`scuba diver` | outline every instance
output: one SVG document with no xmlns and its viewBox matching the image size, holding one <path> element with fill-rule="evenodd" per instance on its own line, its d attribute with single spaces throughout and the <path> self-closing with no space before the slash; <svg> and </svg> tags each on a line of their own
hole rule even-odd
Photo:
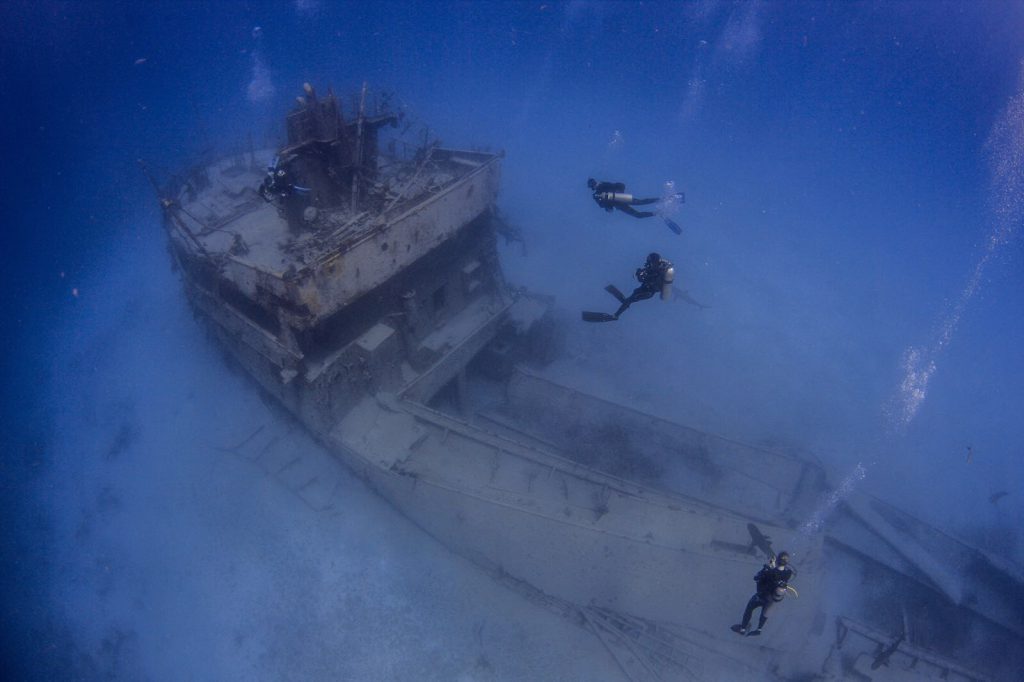
<svg viewBox="0 0 1024 682">
<path fill-rule="evenodd" d="M 751 597 L 747 604 L 740 624 L 731 626 L 732 630 L 740 635 L 753 636 L 760 635 L 762 630 L 766 623 L 768 610 L 776 603 L 782 601 L 788 589 L 795 593 L 795 589 L 787 585 L 795 573 L 789 565 L 789 552 L 782 551 L 777 557 L 773 556 L 754 577 L 757 586 L 755 594 Z M 748 632 L 753 613 L 757 608 L 761 609 L 757 628 Z"/>
<path fill-rule="evenodd" d="M 644 266 L 636 270 L 635 275 L 640 284 L 627 299 L 615 285 L 610 284 L 604 288 L 620 302 L 620 308 L 613 314 L 586 311 L 582 312 L 582 320 L 590 322 L 600 322 L 615 321 L 632 303 L 651 298 L 656 294 L 660 293 L 663 300 L 669 300 L 671 297 L 674 269 L 671 262 L 661 257 L 659 253 L 653 252 L 648 255 Z"/>
<path fill-rule="evenodd" d="M 259 195 L 270 204 L 276 200 L 285 201 L 294 194 L 308 194 L 311 189 L 295 185 L 292 181 L 290 173 L 280 166 L 279 157 L 275 156 L 274 160 L 267 168 L 267 173 L 258 190 Z"/>
<path fill-rule="evenodd" d="M 599 182 L 592 178 L 588 178 L 587 185 L 592 190 L 594 201 L 601 207 L 611 213 L 615 208 L 636 218 L 646 218 L 655 216 L 660 214 L 649 211 L 638 211 L 632 206 L 655 204 L 663 201 L 663 199 L 655 198 L 637 198 L 625 192 L 625 183 L 615 183 L 603 181 Z M 681 234 L 681 227 L 666 216 L 662 215 L 662 219 L 675 234 Z M 686 199 L 683 193 L 673 193 L 666 199 L 681 203 Z"/>
<path fill-rule="evenodd" d="M 297 232 L 301 230 L 303 225 L 303 212 L 308 204 L 306 196 L 312 191 L 308 188 L 293 184 L 291 173 L 281 166 L 279 157 L 275 156 L 273 161 L 267 168 L 267 173 L 257 192 L 267 202 L 277 205 L 282 212 L 291 230 Z"/>
</svg>

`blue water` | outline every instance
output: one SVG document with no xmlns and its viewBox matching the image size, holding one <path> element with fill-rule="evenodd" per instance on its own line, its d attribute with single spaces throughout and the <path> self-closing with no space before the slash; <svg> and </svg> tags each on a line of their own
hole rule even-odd
<svg viewBox="0 0 1024 682">
<path fill-rule="evenodd" d="M 348 487 L 370 510 L 307 539 L 321 549 L 296 581 L 281 580 L 283 556 L 262 550 L 265 531 L 286 544 L 291 520 L 266 513 L 255 526 L 233 508 L 253 513 L 258 477 L 209 460 L 203 449 L 273 415 L 249 394 L 192 322 L 165 252 L 155 196 L 136 163 L 143 158 L 160 178 L 212 147 L 279 141 L 282 115 L 306 81 L 348 95 L 362 84 L 394 91 L 400 108 L 451 146 L 487 146 L 506 151 L 500 209 L 524 231 L 529 250 L 502 252 L 510 280 L 556 296 L 567 311 L 608 308 L 607 282 L 627 290 L 632 271 L 652 249 L 674 261 L 683 287 L 711 309 L 640 302 L 615 325 L 575 326 L 562 370 L 648 409 L 726 435 L 816 452 L 836 484 L 865 467 L 857 485 L 996 553 L 1024 565 L 1024 383 L 1024 169 L 1024 3 L 345 3 L 63 3 L 10 1 L 0 4 L 0 195 L 4 355 L 2 488 L 4 596 L 3 667 L 23 677 L 411 679 L 424 661 L 438 679 L 492 675 L 499 679 L 593 679 L 592 671 L 570 668 L 573 630 L 538 639 L 513 600 L 451 606 L 446 570 L 464 582 L 476 579 L 431 554 L 432 578 L 405 553 L 438 551 L 411 531 L 379 539 L 404 523 L 349 480 Z M 590 177 L 625 182 L 636 194 L 659 194 L 669 180 L 687 195 L 675 218 L 684 231 L 597 210 L 584 183 Z M 315 633 L 288 605 L 361 583 L 375 599 L 342 603 L 338 613 L 359 614 L 363 629 L 319 612 Z M 301 643 L 350 650 L 346 665 L 331 655 L 304 656 Z M 348 556 L 347 581 L 331 583 L 330 553 Z M 356 633 L 401 633 L 381 651 Z M 526 663 L 514 645 L 542 653 Z M 199 646 L 214 663 L 192 657 Z"/>
</svg>

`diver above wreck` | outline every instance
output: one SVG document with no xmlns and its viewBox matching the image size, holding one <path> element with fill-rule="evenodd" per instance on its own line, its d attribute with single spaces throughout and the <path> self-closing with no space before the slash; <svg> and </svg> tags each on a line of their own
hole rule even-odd
<svg viewBox="0 0 1024 682">
<path fill-rule="evenodd" d="M 627 298 L 616 286 L 609 284 L 604 288 L 620 302 L 620 306 L 614 314 L 586 311 L 582 312 L 582 320 L 590 322 L 604 322 L 618 320 L 619 316 L 635 302 L 648 299 L 660 293 L 662 300 L 670 300 L 674 278 L 674 269 L 672 263 L 661 257 L 657 252 L 653 252 L 648 255 L 644 265 L 636 270 L 635 275 L 640 284 Z"/>
<path fill-rule="evenodd" d="M 280 166 L 280 156 L 275 156 L 273 161 L 267 168 L 267 175 L 257 190 L 259 194 L 266 202 L 278 205 L 290 227 L 297 229 L 301 228 L 301 220 L 308 205 L 306 197 L 311 192 L 309 188 L 300 186 L 294 183 L 291 174 L 284 168 Z"/>
<path fill-rule="evenodd" d="M 315 220 L 319 210 L 346 208 L 351 211 L 357 210 L 378 177 L 378 129 L 388 125 L 395 127 L 400 117 L 381 107 L 373 116 L 366 114 L 366 87 L 362 89 L 357 117 L 345 122 L 338 101 L 330 89 L 325 97 L 319 98 L 311 84 L 304 83 L 304 96 L 296 97 L 296 108 L 286 117 L 287 143 L 275 157 L 257 193 L 268 202 L 277 205 L 292 231 L 298 231 Z"/>
<path fill-rule="evenodd" d="M 609 212 L 617 209 L 636 218 L 647 218 L 659 215 L 659 213 L 650 211 L 637 211 L 633 206 L 656 204 L 664 200 L 655 197 L 647 198 L 638 198 L 631 194 L 625 193 L 626 185 L 620 182 L 615 183 L 604 181 L 599 182 L 593 178 L 588 178 L 587 185 L 593 192 L 592 196 L 597 205 Z M 665 216 L 661 216 L 667 227 L 677 235 L 681 234 L 681 228 L 672 220 Z M 670 198 L 674 201 L 680 203 L 684 201 L 685 197 L 683 193 L 673 193 Z"/>
<path fill-rule="evenodd" d="M 790 588 L 789 583 L 795 572 L 788 566 L 789 560 L 789 552 L 783 551 L 776 557 L 772 557 L 754 577 L 757 586 L 755 594 L 748 601 L 740 624 L 730 627 L 733 631 L 741 635 L 755 636 L 760 634 L 767 621 L 767 613 L 774 604 L 782 601 Z M 760 608 L 759 621 L 756 629 L 749 630 L 751 619 L 754 611 Z"/>
</svg>

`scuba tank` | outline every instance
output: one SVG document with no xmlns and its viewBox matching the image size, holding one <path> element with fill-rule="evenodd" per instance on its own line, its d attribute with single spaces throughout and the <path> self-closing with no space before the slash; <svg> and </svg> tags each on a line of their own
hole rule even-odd
<svg viewBox="0 0 1024 682">
<path fill-rule="evenodd" d="M 628 205 L 632 203 L 634 198 L 632 194 L 622 193 L 604 192 L 600 194 L 601 200 L 608 203 Z"/>
<path fill-rule="evenodd" d="M 667 268 L 666 266 L 663 273 L 661 292 L 661 299 L 667 301 L 671 301 L 672 291 L 672 286 L 674 279 L 674 269 L 672 265 L 666 261 Z"/>
</svg>

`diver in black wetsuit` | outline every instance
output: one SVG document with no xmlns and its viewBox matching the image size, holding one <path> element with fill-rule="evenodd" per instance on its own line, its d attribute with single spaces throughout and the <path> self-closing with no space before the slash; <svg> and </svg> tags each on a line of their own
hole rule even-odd
<svg viewBox="0 0 1024 682">
<path fill-rule="evenodd" d="M 783 550 L 777 557 L 772 557 L 754 577 L 757 586 L 755 594 L 751 597 L 746 606 L 741 623 L 737 625 L 733 625 L 731 629 L 741 635 L 759 635 L 767 620 L 767 612 L 774 604 L 783 600 L 789 583 L 795 572 L 788 566 L 789 554 Z M 757 608 L 761 609 L 758 626 L 755 630 L 748 631 L 753 613 Z"/>
<path fill-rule="evenodd" d="M 295 185 L 289 172 L 280 166 L 279 160 L 276 156 L 273 162 L 268 168 L 266 176 L 258 189 L 258 194 L 269 203 L 277 201 L 286 201 L 295 194 L 308 194 L 310 189 Z"/>
<path fill-rule="evenodd" d="M 290 228 L 297 233 L 303 226 L 303 211 L 309 205 L 308 196 L 312 190 L 295 184 L 291 173 L 281 165 L 279 157 L 275 157 L 258 189 L 258 193 L 266 202 L 276 205 L 282 212 Z"/>
<path fill-rule="evenodd" d="M 610 284 L 604 288 L 620 302 L 620 306 L 614 314 L 584 311 L 582 317 L 584 321 L 593 322 L 615 321 L 632 303 L 650 298 L 661 292 L 662 298 L 669 298 L 674 277 L 674 269 L 671 262 L 663 258 L 657 253 L 652 252 L 648 256 L 644 266 L 636 270 L 635 277 L 641 284 L 626 298 L 619 289 Z"/>
<path fill-rule="evenodd" d="M 651 198 L 641 199 L 625 193 L 625 183 L 599 182 L 589 177 L 587 185 L 593 192 L 593 198 L 599 206 L 610 212 L 616 208 L 628 214 L 638 218 L 653 217 L 655 213 L 647 211 L 637 211 L 631 207 L 635 205 L 646 205 L 659 202 L 659 198 Z"/>
<path fill-rule="evenodd" d="M 659 215 L 658 213 L 649 211 L 637 211 L 633 206 L 656 204 L 663 200 L 656 198 L 638 198 L 625 192 L 625 183 L 615 183 L 603 181 L 599 182 L 593 178 L 589 178 L 587 183 L 592 192 L 594 201 L 601 207 L 610 212 L 616 209 L 637 218 L 647 218 Z M 670 229 L 677 234 L 681 233 L 679 226 L 673 221 L 662 214 L 663 220 Z M 681 203 L 684 199 L 684 194 L 676 193 L 671 197 Z"/>
</svg>

